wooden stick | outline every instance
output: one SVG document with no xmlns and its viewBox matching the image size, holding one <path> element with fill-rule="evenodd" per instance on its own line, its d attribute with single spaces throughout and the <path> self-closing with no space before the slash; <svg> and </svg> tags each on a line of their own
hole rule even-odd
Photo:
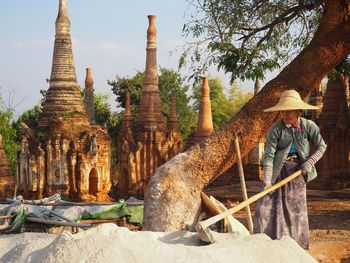
<svg viewBox="0 0 350 263">
<path fill-rule="evenodd" d="M 248 198 L 247 192 L 244 175 L 243 167 L 240 149 L 239 144 L 238 136 L 236 134 L 235 141 L 235 148 L 238 161 L 238 169 L 240 180 L 241 188 L 243 197 L 243 201 L 246 201 Z M 250 207 L 248 204 L 245 208 L 247 215 L 248 226 L 250 234 L 253 234 L 253 222 Z"/>
<path fill-rule="evenodd" d="M 75 221 L 60 214 L 55 212 L 55 211 L 49 209 L 45 207 L 41 207 L 39 208 L 43 211 L 47 211 L 52 214 L 70 223 L 71 223 L 75 224 L 76 222 Z M 83 227 L 81 227 L 85 229 L 87 228 Z"/>
<path fill-rule="evenodd" d="M 95 224 L 110 223 L 116 222 L 119 220 L 117 219 L 80 219 L 82 220 L 78 220 L 82 223 L 91 224 Z"/>
<path fill-rule="evenodd" d="M 49 206 L 91 206 L 108 205 L 115 205 L 119 203 L 113 202 L 101 202 L 97 203 L 79 202 L 58 202 L 56 203 L 48 203 L 42 204 L 40 205 Z"/>
<path fill-rule="evenodd" d="M 38 203 L 35 203 L 32 201 L 23 200 L 22 202 L 23 204 L 34 205 L 38 205 L 42 206 L 42 205 L 47 207 L 52 206 L 89 206 L 108 205 L 115 205 L 119 203 L 113 202 L 102 202 L 96 203 L 78 202 L 65 202 L 47 203 L 43 204 L 42 202 Z M 8 201 L 0 201 L 0 204 L 5 204 L 9 205 L 12 203 Z M 134 204 L 132 204 L 128 206 L 132 206 Z"/>
<path fill-rule="evenodd" d="M 8 219 L 12 217 L 11 215 L 2 215 L 1 217 L 0 215 L 0 219 Z"/>
<path fill-rule="evenodd" d="M 199 224 L 201 229 L 206 229 L 211 225 L 222 219 L 227 216 L 232 214 L 240 210 L 250 204 L 254 202 L 263 197 L 269 193 L 277 189 L 286 184 L 295 178 L 301 175 L 301 170 L 299 170 L 294 173 L 290 175 L 286 178 L 275 184 L 269 188 L 253 196 L 242 202 L 236 206 L 229 209 L 217 215 L 206 220 L 202 221 L 197 224 Z"/>
<path fill-rule="evenodd" d="M 0 225 L 0 231 L 6 230 L 10 228 L 11 227 L 7 224 L 2 224 L 4 225 Z"/>
<path fill-rule="evenodd" d="M 45 224 L 52 225 L 70 226 L 78 227 L 82 227 L 82 228 L 86 227 L 90 227 L 92 225 L 90 224 L 74 223 L 62 221 L 50 220 L 43 219 L 32 217 L 27 216 L 26 219 L 28 221 L 32 222 Z"/>
</svg>

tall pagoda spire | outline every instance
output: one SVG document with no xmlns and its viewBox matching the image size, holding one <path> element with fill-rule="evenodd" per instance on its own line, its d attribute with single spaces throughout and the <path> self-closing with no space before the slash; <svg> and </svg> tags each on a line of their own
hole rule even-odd
<svg viewBox="0 0 350 263">
<path fill-rule="evenodd" d="M 49 121 L 70 112 L 73 112 L 86 114 L 84 106 L 77 83 L 75 67 L 73 58 L 72 45 L 70 30 L 70 22 L 67 13 L 66 0 L 59 0 L 59 9 L 55 25 L 56 31 L 52 64 L 51 75 L 49 83 L 50 84 L 43 107 L 43 111 L 39 119 L 39 127 L 45 127 L 49 126 Z"/>
<path fill-rule="evenodd" d="M 208 80 L 208 77 L 203 77 L 203 82 L 201 92 L 201 97 L 200 101 L 198 118 L 197 127 L 195 134 L 195 141 L 197 142 L 202 140 L 210 136 L 213 131 L 213 126 L 211 108 L 210 95 L 209 97 L 210 91 Z"/>
<path fill-rule="evenodd" d="M 91 68 L 86 68 L 85 88 L 85 95 L 84 99 L 86 111 L 90 119 L 91 123 L 95 123 L 95 117 L 94 98 L 94 93 L 92 73 Z"/>
<path fill-rule="evenodd" d="M 158 83 L 157 60 L 156 51 L 157 53 L 156 38 L 156 31 L 155 22 L 156 16 L 150 14 L 148 17 L 149 22 L 149 26 L 147 32 L 146 62 L 145 76 L 142 89 L 141 108 L 137 120 L 137 129 L 143 129 L 147 126 L 150 127 L 146 122 L 154 117 L 156 121 L 156 125 L 157 129 L 161 130 L 165 130 L 165 125 L 163 116 L 161 110 L 161 101 L 159 91 Z M 154 97 L 153 98 L 153 113 L 150 104 L 150 98 Z M 153 114 L 155 116 L 149 116 Z"/>
</svg>

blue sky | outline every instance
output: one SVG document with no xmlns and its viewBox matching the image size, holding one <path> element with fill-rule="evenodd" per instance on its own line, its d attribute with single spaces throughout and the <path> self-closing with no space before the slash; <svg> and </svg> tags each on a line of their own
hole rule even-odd
<svg viewBox="0 0 350 263">
<path fill-rule="evenodd" d="M 138 71 L 143 71 L 145 66 L 146 31 L 148 26 L 147 15 L 156 15 L 158 58 L 158 64 L 163 67 L 176 69 L 180 52 L 173 52 L 185 42 L 181 34 L 182 28 L 185 21 L 184 14 L 188 7 L 188 3 L 184 0 L 171 1 L 167 0 L 130 0 L 126 1 L 114 0 L 68 0 L 67 4 L 71 25 L 71 31 L 73 42 L 73 54 L 76 67 L 78 83 L 83 87 L 86 67 L 92 67 L 95 91 L 100 92 L 111 92 L 107 80 L 113 80 L 116 75 L 125 76 L 132 76 Z M 16 93 L 13 105 L 20 101 L 24 100 L 15 110 L 17 115 L 37 104 L 41 98 L 40 89 L 47 89 L 48 85 L 45 80 L 50 77 L 55 29 L 55 21 L 58 9 L 58 0 L 0 0 L 0 80 L 1 92 L 6 101 L 9 92 Z M 225 82 L 227 78 L 221 73 L 211 70 L 210 76 L 221 76 Z M 252 88 L 252 83 L 242 85 L 247 89 Z M 186 70 L 182 70 L 181 74 L 186 75 Z M 116 105 L 112 102 L 112 106 L 115 110 Z M 115 97 L 111 96 L 113 102 Z"/>
</svg>

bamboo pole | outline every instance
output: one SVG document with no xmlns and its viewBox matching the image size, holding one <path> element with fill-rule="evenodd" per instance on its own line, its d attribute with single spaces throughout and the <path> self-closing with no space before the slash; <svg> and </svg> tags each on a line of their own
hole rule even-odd
<svg viewBox="0 0 350 263">
<path fill-rule="evenodd" d="M 43 219 L 27 216 L 26 219 L 27 221 L 32 222 L 45 224 L 52 225 L 70 226 L 77 227 L 82 227 L 82 228 L 86 227 L 90 227 L 92 225 L 90 224 L 74 223 L 62 221 L 53 220 L 49 220 Z"/>
<path fill-rule="evenodd" d="M 246 201 L 248 198 L 247 192 L 244 175 L 243 167 L 240 149 L 239 144 L 238 136 L 236 133 L 235 142 L 235 149 L 238 161 L 238 169 L 240 181 L 241 188 L 243 199 L 243 201 Z M 245 208 L 247 214 L 247 218 L 249 231 L 252 235 L 253 233 L 253 222 L 250 207 L 248 204 Z"/>
</svg>

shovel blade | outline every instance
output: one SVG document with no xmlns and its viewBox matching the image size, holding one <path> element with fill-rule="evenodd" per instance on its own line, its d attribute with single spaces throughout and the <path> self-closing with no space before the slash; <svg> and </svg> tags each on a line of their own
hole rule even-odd
<svg viewBox="0 0 350 263">
<path fill-rule="evenodd" d="M 214 239 L 210 229 L 207 227 L 203 227 L 202 223 L 200 222 L 198 222 L 196 226 L 197 232 L 200 240 L 201 240 L 208 243 L 214 243 Z"/>
</svg>

